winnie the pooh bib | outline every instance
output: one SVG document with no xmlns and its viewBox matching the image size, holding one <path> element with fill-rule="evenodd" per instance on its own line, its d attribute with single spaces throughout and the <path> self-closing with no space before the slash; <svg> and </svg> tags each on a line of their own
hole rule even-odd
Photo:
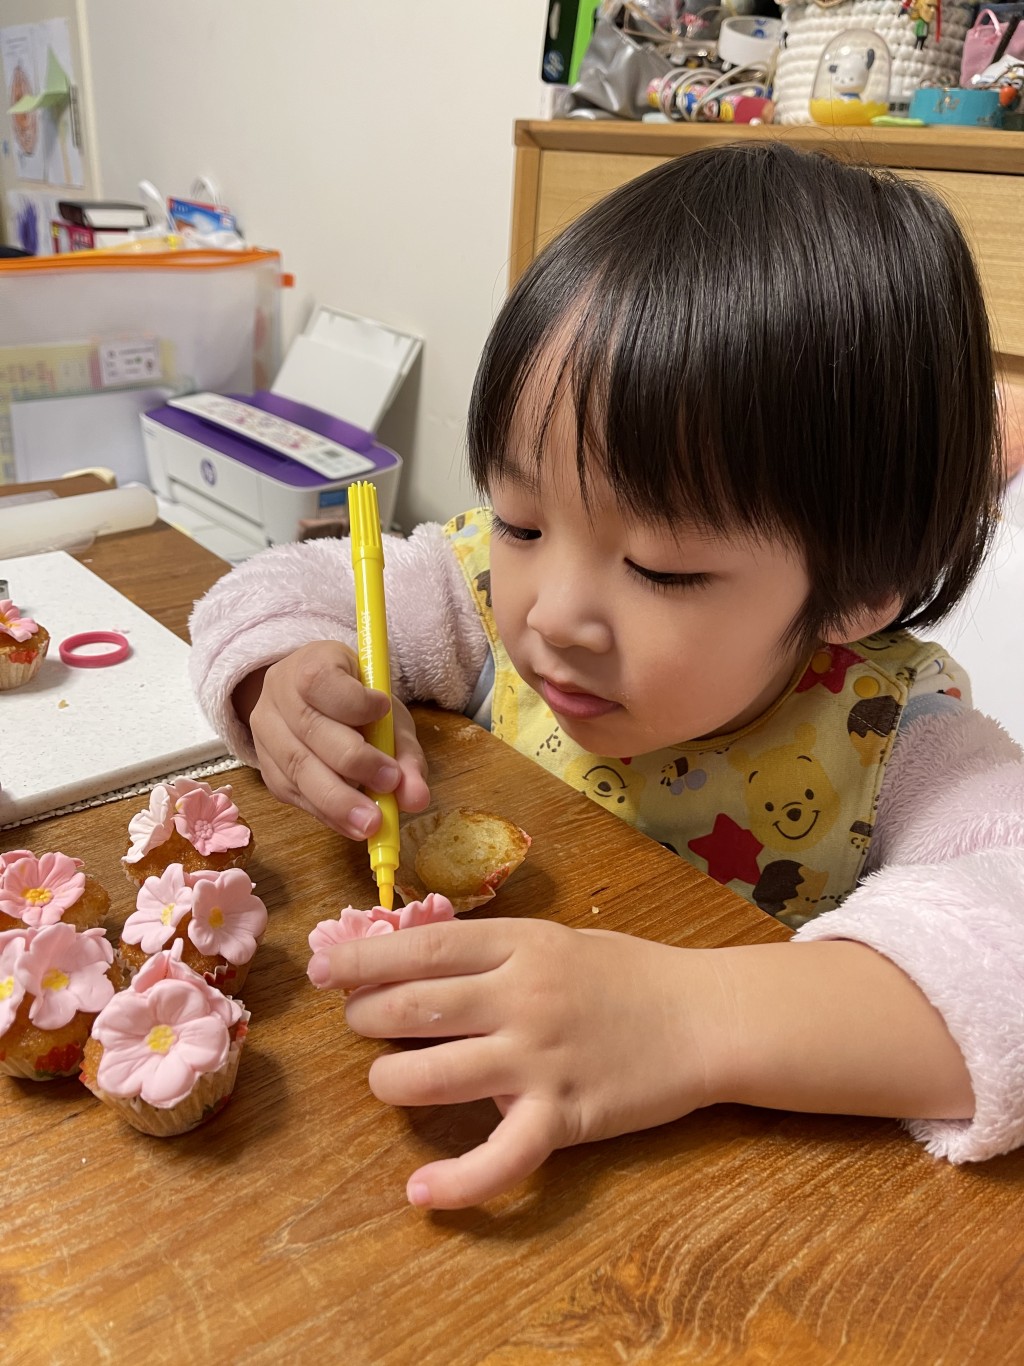
<svg viewBox="0 0 1024 1366">
<path fill-rule="evenodd" d="M 495 669 L 491 731 L 624 820 L 794 928 L 840 903 L 858 883 L 870 847 L 878 798 L 902 714 L 911 695 L 944 692 L 969 702 L 969 685 L 961 669 L 938 645 L 920 641 L 904 631 L 887 632 L 851 644 L 821 646 L 771 709 L 743 730 L 636 756 L 603 756 L 585 752 L 564 732 L 544 700 L 519 678 L 497 634 L 490 601 L 490 514 L 483 508 L 455 517 L 445 529 L 487 632 Z"/>
</svg>

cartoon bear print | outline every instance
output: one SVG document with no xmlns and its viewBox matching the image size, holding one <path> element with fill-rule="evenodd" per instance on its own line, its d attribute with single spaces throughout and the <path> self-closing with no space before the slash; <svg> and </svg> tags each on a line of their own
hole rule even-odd
<svg viewBox="0 0 1024 1366">
<path fill-rule="evenodd" d="M 786 923 L 799 924 L 813 917 L 828 881 L 828 873 L 809 869 L 792 859 L 775 860 L 764 867 L 752 894 L 754 902 L 761 909 Z"/>
<path fill-rule="evenodd" d="M 753 755 L 741 749 L 732 749 L 728 756 L 728 763 L 746 777 L 745 794 L 750 829 L 765 847 L 788 851 L 809 848 L 818 843 L 832 828 L 839 813 L 840 799 L 821 764 L 812 752 L 816 737 L 816 728 L 807 722 L 796 727 L 793 741 Z"/>
<path fill-rule="evenodd" d="M 610 762 L 595 762 L 595 755 L 583 754 L 570 764 L 563 775 L 567 782 L 599 804 L 621 815 L 635 813 L 637 800 L 645 782 L 644 776 L 637 769 L 629 767 L 620 768 Z"/>
</svg>

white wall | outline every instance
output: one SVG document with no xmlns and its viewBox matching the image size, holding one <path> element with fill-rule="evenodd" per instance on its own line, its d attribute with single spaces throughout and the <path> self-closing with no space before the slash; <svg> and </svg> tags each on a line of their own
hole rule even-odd
<svg viewBox="0 0 1024 1366">
<path fill-rule="evenodd" d="M 376 318 L 424 337 L 423 362 L 381 432 L 408 462 L 398 516 L 406 528 L 425 518 L 443 519 L 470 503 L 471 487 L 463 469 L 465 413 L 477 356 L 506 286 L 513 166 L 513 120 L 537 115 L 541 98 L 539 71 L 546 0 L 391 0 L 387 3 L 318 0 L 88 0 L 87 12 L 101 190 L 108 197 L 134 197 L 139 178 L 152 179 L 166 194 L 185 193 L 198 174 L 213 177 L 253 243 L 279 248 L 297 286 L 284 299 L 284 344 L 303 326 L 314 301 Z"/>
</svg>

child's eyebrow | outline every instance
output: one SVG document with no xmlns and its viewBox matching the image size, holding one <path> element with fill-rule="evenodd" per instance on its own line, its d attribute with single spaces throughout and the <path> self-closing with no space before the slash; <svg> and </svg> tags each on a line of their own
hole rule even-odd
<svg viewBox="0 0 1024 1366">
<path fill-rule="evenodd" d="M 510 484 L 528 493 L 535 495 L 539 493 L 540 483 L 537 470 L 526 470 L 511 457 L 506 457 L 502 462 L 494 482 Z"/>
</svg>

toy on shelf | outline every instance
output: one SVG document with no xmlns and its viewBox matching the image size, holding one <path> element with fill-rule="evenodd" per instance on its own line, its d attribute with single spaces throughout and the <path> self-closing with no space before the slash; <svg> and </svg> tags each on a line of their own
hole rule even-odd
<svg viewBox="0 0 1024 1366">
<path fill-rule="evenodd" d="M 810 114 L 816 123 L 826 126 L 847 126 L 868 125 L 872 119 L 888 114 L 891 67 L 891 57 L 886 43 L 876 31 L 865 29 L 846 29 L 830 41 L 820 59 L 809 103 Z"/>
</svg>

